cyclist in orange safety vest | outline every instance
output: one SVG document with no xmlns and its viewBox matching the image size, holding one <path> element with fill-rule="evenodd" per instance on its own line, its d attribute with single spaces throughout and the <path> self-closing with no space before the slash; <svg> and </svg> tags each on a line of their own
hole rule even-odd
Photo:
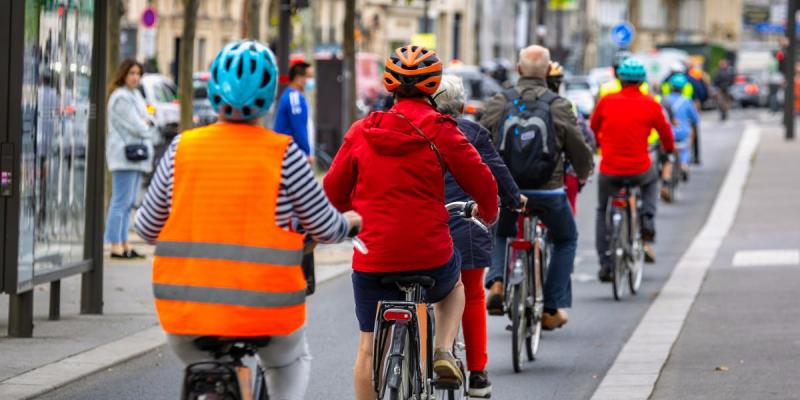
<svg viewBox="0 0 800 400">
<path fill-rule="evenodd" d="M 304 329 L 306 317 L 305 298 L 306 281 L 301 266 L 303 235 L 290 229 L 295 218 L 318 242 L 336 242 L 344 239 L 351 229 L 360 227 L 361 217 L 351 211 L 341 214 L 333 208 L 314 177 L 304 154 L 289 136 L 277 134 L 262 127 L 259 121 L 274 101 L 278 77 L 274 55 L 266 46 L 254 41 L 243 41 L 226 45 L 213 61 L 208 87 L 209 98 L 220 118 L 219 123 L 183 132 L 175 139 L 160 163 L 136 220 L 137 232 L 150 243 L 157 243 L 153 268 L 153 288 L 159 321 L 168 335 L 168 342 L 182 361 L 188 364 L 210 358 L 209 354 L 195 348 L 193 342 L 198 336 L 270 337 L 269 346 L 259 349 L 259 359 L 265 369 L 270 398 L 285 399 L 303 399 L 309 378 L 310 360 Z"/>
</svg>

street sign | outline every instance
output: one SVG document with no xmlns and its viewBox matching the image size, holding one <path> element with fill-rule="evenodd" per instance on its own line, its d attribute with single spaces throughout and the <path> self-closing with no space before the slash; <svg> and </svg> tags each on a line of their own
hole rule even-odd
<svg viewBox="0 0 800 400">
<path fill-rule="evenodd" d="M 151 28 L 155 26 L 157 19 L 157 14 L 155 8 L 149 7 L 144 10 L 141 20 L 142 25 L 146 28 Z"/>
<path fill-rule="evenodd" d="M 630 23 L 626 22 L 621 22 L 612 27 L 610 32 L 612 41 L 617 45 L 621 47 L 626 47 L 630 45 L 633 39 L 635 33 L 635 29 Z"/>
<path fill-rule="evenodd" d="M 431 50 L 435 50 L 437 44 L 436 35 L 431 33 L 420 33 L 413 35 L 410 42 L 416 45 L 425 47 Z"/>
<path fill-rule="evenodd" d="M 154 57 L 156 53 L 156 30 L 152 28 L 148 28 L 141 31 L 141 44 L 142 52 L 145 58 L 149 59 Z"/>
</svg>

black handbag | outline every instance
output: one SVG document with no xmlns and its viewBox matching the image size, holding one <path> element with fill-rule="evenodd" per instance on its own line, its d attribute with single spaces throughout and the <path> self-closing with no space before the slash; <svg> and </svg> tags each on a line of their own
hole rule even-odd
<svg viewBox="0 0 800 400">
<path fill-rule="evenodd" d="M 149 155 L 149 151 L 147 147 L 143 142 L 138 144 L 126 144 L 125 149 L 125 155 L 127 160 L 136 162 L 141 161 L 147 160 Z"/>
</svg>

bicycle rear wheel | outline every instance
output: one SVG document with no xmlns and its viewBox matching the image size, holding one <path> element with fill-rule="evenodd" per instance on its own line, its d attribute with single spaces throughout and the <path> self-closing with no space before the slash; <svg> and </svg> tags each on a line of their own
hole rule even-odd
<svg viewBox="0 0 800 400">
<path fill-rule="evenodd" d="M 526 334 L 527 328 L 525 322 L 525 309 L 526 285 L 525 280 L 512 287 L 512 293 L 511 308 L 510 312 L 512 321 L 512 360 L 514 371 L 518 373 L 522 370 L 523 356 L 523 350 L 525 346 Z"/>
<path fill-rule="evenodd" d="M 403 325 L 395 325 L 393 329 L 391 349 L 390 353 L 397 354 L 397 349 L 401 355 L 390 355 L 386 362 L 386 367 L 384 370 L 384 385 L 387 386 L 385 392 L 387 395 L 388 400 L 406 400 L 413 394 L 411 374 L 411 358 L 408 333 L 407 327 Z"/>
<path fill-rule="evenodd" d="M 612 257 L 614 264 L 612 270 L 612 288 L 614 299 L 618 301 L 623 297 L 624 280 L 626 276 L 626 264 L 625 253 L 628 228 L 627 214 L 615 209 L 611 212 L 612 231 L 611 240 Z M 613 222 L 615 218 L 620 218 L 618 223 Z"/>
</svg>

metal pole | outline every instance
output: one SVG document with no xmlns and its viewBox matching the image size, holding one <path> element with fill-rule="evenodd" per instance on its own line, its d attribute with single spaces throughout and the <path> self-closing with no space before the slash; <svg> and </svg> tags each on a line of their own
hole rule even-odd
<svg viewBox="0 0 800 400">
<path fill-rule="evenodd" d="M 103 314 L 103 240 L 105 165 L 104 148 L 105 148 L 106 120 L 105 96 L 107 44 L 106 28 L 108 21 L 107 2 L 102 1 L 95 4 L 95 18 L 93 38 L 92 71 L 90 86 L 91 105 L 89 119 L 89 141 L 87 161 L 87 187 L 84 247 L 84 259 L 92 260 L 92 270 L 83 274 L 81 282 L 81 314 Z"/>
<path fill-rule="evenodd" d="M 798 8 L 798 0 L 788 0 L 787 26 L 786 28 L 788 44 L 785 57 L 785 77 L 786 84 L 784 100 L 784 114 L 785 140 L 793 140 L 795 135 L 795 90 L 796 39 L 796 15 Z"/>
<path fill-rule="evenodd" d="M 429 6 L 430 0 L 424 0 L 423 21 L 423 33 L 430 33 L 431 31 L 429 16 Z"/>
<path fill-rule="evenodd" d="M 22 293 L 10 295 L 9 312 L 9 320 L 8 333 L 10 337 L 28 338 L 32 337 L 33 329 L 33 289 Z"/>
<path fill-rule="evenodd" d="M 49 315 L 49 320 L 60 320 L 60 303 L 61 281 L 57 280 L 50 283 Z"/>
<path fill-rule="evenodd" d="M 536 10 L 536 25 L 535 29 L 537 38 L 535 42 L 540 45 L 544 46 L 546 34 L 542 35 L 542 31 L 546 28 L 546 9 L 547 5 L 546 0 L 538 0 Z"/>
<path fill-rule="evenodd" d="M 291 41 L 291 0 L 280 0 L 279 7 L 279 24 L 278 51 L 278 63 L 280 79 L 280 83 L 278 96 L 280 96 L 285 88 L 288 84 L 289 62 L 289 48 Z"/>
</svg>

